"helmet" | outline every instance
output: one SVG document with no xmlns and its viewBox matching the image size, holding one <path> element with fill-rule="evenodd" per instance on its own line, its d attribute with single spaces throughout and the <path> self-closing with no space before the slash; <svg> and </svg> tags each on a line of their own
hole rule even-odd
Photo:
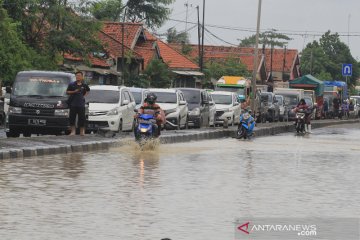
<svg viewBox="0 0 360 240">
<path fill-rule="evenodd" d="M 152 93 L 148 93 L 145 99 L 145 103 L 146 102 L 150 104 L 154 104 L 157 98 L 156 94 Z"/>
<path fill-rule="evenodd" d="M 300 100 L 300 104 L 306 104 L 306 102 L 304 98 L 303 98 Z"/>
</svg>

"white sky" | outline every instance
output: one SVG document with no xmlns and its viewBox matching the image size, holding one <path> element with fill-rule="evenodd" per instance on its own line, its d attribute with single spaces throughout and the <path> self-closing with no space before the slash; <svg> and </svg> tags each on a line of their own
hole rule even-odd
<svg viewBox="0 0 360 240">
<path fill-rule="evenodd" d="M 279 33 L 281 31 L 294 39 L 289 42 L 289 48 L 294 48 L 300 51 L 310 42 L 314 40 L 318 40 L 320 36 L 314 36 L 312 34 L 321 35 L 328 30 L 344 35 L 355 35 L 357 36 L 341 36 L 341 39 L 344 43 L 349 44 L 352 55 L 359 61 L 360 57 L 360 0 L 262 0 L 261 30 L 277 29 Z M 207 26 L 207 29 L 216 36 L 232 44 L 238 44 L 240 40 L 255 33 L 256 27 L 258 0 L 206 0 L 205 25 L 213 25 L 235 28 L 239 30 L 230 30 Z M 177 0 L 172 6 L 173 11 L 170 19 L 185 21 L 186 17 L 186 8 L 184 5 L 187 1 L 189 5 L 188 12 L 188 22 L 197 22 L 196 6 L 200 5 L 200 21 L 202 21 L 202 4 L 203 0 Z M 178 32 L 185 30 L 185 23 L 168 20 L 158 32 L 163 34 L 169 28 L 175 26 Z M 209 34 L 211 33 L 205 33 L 205 44 L 218 45 L 229 45 Z M 197 43 L 197 26 L 189 31 L 192 43 Z M 188 23 L 187 29 L 192 28 L 193 24 Z"/>
</svg>

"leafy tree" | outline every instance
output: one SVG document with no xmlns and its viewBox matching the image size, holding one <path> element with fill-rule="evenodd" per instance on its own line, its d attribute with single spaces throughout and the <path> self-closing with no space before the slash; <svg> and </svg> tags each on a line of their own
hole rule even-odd
<svg viewBox="0 0 360 240">
<path fill-rule="evenodd" d="M 144 73 L 145 76 L 148 81 L 148 86 L 158 88 L 156 87 L 163 88 L 170 87 L 171 85 L 171 78 L 173 77 L 173 73 L 169 70 L 168 66 L 162 61 L 158 59 L 153 59 L 149 64 L 145 70 Z"/>
<path fill-rule="evenodd" d="M 21 30 L 23 37 L 27 44 L 43 55 L 45 54 L 51 57 L 54 62 L 57 62 L 63 52 L 75 53 L 81 56 L 85 56 L 90 52 L 94 52 L 100 48 L 99 42 L 96 38 L 96 32 L 101 28 L 100 23 L 93 21 L 87 16 L 88 12 L 83 12 L 88 10 L 81 5 L 70 5 L 67 0 L 34 0 L 30 1 L 16 0 L 5 0 L 3 5 L 8 11 L 10 16 L 16 21 L 20 23 Z M 89 1 L 83 1 L 84 4 Z"/>
<path fill-rule="evenodd" d="M 120 0 L 103 0 L 98 2 L 92 3 L 92 6 L 90 7 L 90 11 L 93 16 L 97 19 L 99 20 L 114 21 L 119 21 L 121 14 L 123 10 L 122 1 Z"/>
<path fill-rule="evenodd" d="M 274 47 L 278 47 L 283 48 L 288 42 L 291 38 L 284 34 L 276 32 L 278 31 L 274 29 L 273 30 L 264 32 L 259 34 L 259 44 L 264 44 L 266 48 L 267 45 Z M 256 36 L 255 34 L 251 36 L 244 39 L 240 41 L 240 47 L 254 47 L 256 43 Z"/>
<path fill-rule="evenodd" d="M 319 42 L 315 41 L 312 43 L 308 44 L 302 53 L 301 62 L 301 69 L 303 74 L 311 74 L 320 79 L 325 80 L 345 80 L 341 73 L 342 63 L 349 63 L 353 64 L 353 75 L 350 79 L 350 83 L 354 85 L 356 80 L 360 75 L 360 71 L 358 62 L 352 57 L 350 50 L 346 44 L 340 41 L 339 35 L 337 33 L 333 34 L 329 30 L 320 38 Z"/>
<path fill-rule="evenodd" d="M 214 79 L 218 79 L 223 76 L 242 76 L 247 77 L 252 75 L 247 70 L 246 65 L 242 64 L 238 59 L 231 57 L 230 57 L 223 62 L 207 62 L 205 65 L 205 79 L 208 80 Z"/>
<path fill-rule="evenodd" d="M 189 37 L 187 32 L 180 32 L 179 34 L 175 28 L 169 28 L 167 31 L 166 38 L 167 36 L 167 42 L 170 43 L 180 43 L 189 44 Z"/>
<path fill-rule="evenodd" d="M 153 28 L 160 27 L 167 19 L 171 11 L 167 6 L 174 2 L 174 0 L 128 0 L 125 6 L 123 7 L 127 7 L 126 18 L 132 22 L 145 22 L 147 26 Z"/>
<path fill-rule="evenodd" d="M 5 9 L 1 7 L 1 0 L 0 1 L 0 79 L 7 83 L 11 84 L 15 76 L 18 71 L 33 69 L 51 69 L 55 68 L 55 65 L 51 64 L 47 58 L 38 54 L 32 49 L 22 42 L 21 36 L 18 32 L 18 24 L 14 22 L 11 18 L 9 18 Z"/>
</svg>

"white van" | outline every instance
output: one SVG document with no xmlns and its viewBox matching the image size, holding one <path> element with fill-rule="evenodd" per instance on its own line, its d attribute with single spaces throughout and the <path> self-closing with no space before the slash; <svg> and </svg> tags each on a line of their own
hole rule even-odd
<svg viewBox="0 0 360 240">
<path fill-rule="evenodd" d="M 237 94 L 233 92 L 221 91 L 215 91 L 210 93 L 215 103 L 216 109 L 216 116 L 215 123 L 223 125 L 225 121 L 227 124 L 234 125 L 239 123 L 240 119 L 241 110 L 241 106 L 237 100 Z"/>
<path fill-rule="evenodd" d="M 90 91 L 86 98 L 89 103 L 89 118 L 88 125 L 86 131 L 88 132 L 92 131 L 96 132 L 98 129 L 109 130 L 114 132 L 125 131 L 130 131 L 133 129 L 134 117 L 135 102 L 134 98 L 129 89 L 123 86 L 95 85 L 90 87 Z"/>
</svg>

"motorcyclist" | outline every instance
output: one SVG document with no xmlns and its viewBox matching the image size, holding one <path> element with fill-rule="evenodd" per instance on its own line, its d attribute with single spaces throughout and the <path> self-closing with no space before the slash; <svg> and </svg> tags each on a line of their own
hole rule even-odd
<svg viewBox="0 0 360 240">
<path fill-rule="evenodd" d="M 253 134 L 253 130 L 255 126 L 255 120 L 253 116 L 250 114 L 252 113 L 250 108 L 246 108 L 242 114 L 240 116 L 240 122 L 239 127 L 240 127 L 242 122 L 243 122 L 247 123 L 248 127 L 247 131 L 247 135 L 250 136 Z"/>
<path fill-rule="evenodd" d="M 343 102 L 341 106 L 341 117 L 347 117 L 348 119 L 349 115 L 349 106 L 347 101 L 345 100 L 343 100 Z"/>
<path fill-rule="evenodd" d="M 153 132 L 155 133 L 155 137 L 156 137 L 160 136 L 161 132 L 161 124 L 163 123 L 164 119 L 163 112 L 162 110 L 158 104 L 156 104 L 157 97 L 155 93 L 148 93 L 144 101 L 144 105 L 140 107 L 136 116 L 135 116 L 137 119 L 140 114 L 149 114 L 154 116 L 156 120 L 156 124 L 153 125 Z M 136 132 L 137 127 L 136 125 L 135 130 Z"/>
<path fill-rule="evenodd" d="M 310 133 L 312 133 L 311 128 L 311 121 L 310 123 L 311 118 L 312 110 L 306 103 L 305 99 L 301 99 L 296 107 L 295 107 L 294 111 L 295 113 L 301 109 L 305 111 L 305 132 Z M 295 122 L 295 126 L 297 123 L 298 122 Z"/>
</svg>

